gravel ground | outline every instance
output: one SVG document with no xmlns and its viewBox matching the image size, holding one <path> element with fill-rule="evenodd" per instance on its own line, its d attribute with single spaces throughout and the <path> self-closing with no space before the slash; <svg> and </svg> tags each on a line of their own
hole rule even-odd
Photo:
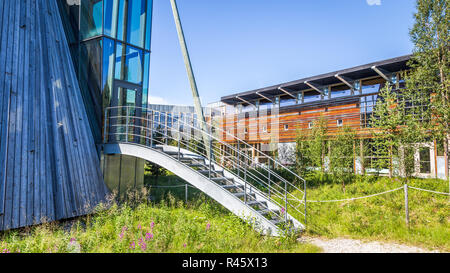
<svg viewBox="0 0 450 273">
<path fill-rule="evenodd" d="M 391 243 L 378 242 L 376 241 L 364 242 L 359 240 L 339 238 L 335 239 L 326 239 L 315 237 L 302 237 L 299 241 L 310 243 L 317 246 L 322 248 L 324 253 L 439 253 L 439 251 L 431 251 L 417 247 Z"/>
</svg>

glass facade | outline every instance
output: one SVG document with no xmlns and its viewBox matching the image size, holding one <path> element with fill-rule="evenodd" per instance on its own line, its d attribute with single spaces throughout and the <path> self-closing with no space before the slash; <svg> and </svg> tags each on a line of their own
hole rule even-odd
<svg viewBox="0 0 450 273">
<path fill-rule="evenodd" d="M 78 78 L 94 136 L 97 143 L 101 142 L 103 111 L 105 107 L 126 105 L 141 107 L 148 107 L 148 98 L 150 63 L 150 54 L 153 0 L 62 0 L 59 4 L 65 29 L 75 66 L 78 74 Z"/>
</svg>

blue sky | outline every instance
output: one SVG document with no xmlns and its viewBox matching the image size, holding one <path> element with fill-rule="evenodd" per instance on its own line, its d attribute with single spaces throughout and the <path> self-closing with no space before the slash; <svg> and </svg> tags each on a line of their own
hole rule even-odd
<svg viewBox="0 0 450 273">
<path fill-rule="evenodd" d="M 219 101 L 222 96 L 254 89 L 394 57 L 410 54 L 413 48 L 408 33 L 414 22 L 415 0 L 178 0 L 177 2 L 200 95 L 203 104 Z M 185 105 L 193 105 L 190 88 L 178 41 L 169 0 L 154 0 L 150 92 L 150 103 L 163 103 Z"/>
</svg>

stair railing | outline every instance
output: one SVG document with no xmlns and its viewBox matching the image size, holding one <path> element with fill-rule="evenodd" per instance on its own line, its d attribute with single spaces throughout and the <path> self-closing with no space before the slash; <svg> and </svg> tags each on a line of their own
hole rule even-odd
<svg viewBox="0 0 450 273">
<path fill-rule="evenodd" d="M 303 216 L 306 224 L 306 181 L 279 162 L 242 140 L 220 128 L 208 124 L 207 132 L 203 131 L 197 119 L 191 117 L 192 122 L 186 122 L 181 117 L 184 113 L 164 112 L 150 109 L 138 108 L 131 106 L 122 106 L 118 107 L 109 107 L 105 110 L 104 133 L 104 143 L 120 142 L 134 143 L 152 147 L 156 145 L 169 145 L 177 147 L 177 160 L 181 158 L 181 147 L 200 155 L 208 160 L 208 178 L 219 172 L 212 167 L 214 164 L 244 180 L 244 202 L 248 202 L 248 195 L 255 191 L 280 207 L 281 211 L 278 216 L 286 221 L 288 213 Z M 296 178 L 298 182 L 303 183 L 303 191 L 269 167 L 271 166 L 285 171 Z M 245 152 L 250 149 L 268 159 L 268 164 L 253 164 L 253 158 Z M 204 132 L 209 137 L 209 146 L 211 153 L 207 155 L 202 136 Z M 302 199 L 291 193 L 292 189 L 304 194 Z M 227 142 L 220 138 L 218 134 L 227 135 Z M 171 116 L 172 120 L 168 123 L 167 116 Z M 303 212 L 298 208 L 303 205 Z"/>
</svg>

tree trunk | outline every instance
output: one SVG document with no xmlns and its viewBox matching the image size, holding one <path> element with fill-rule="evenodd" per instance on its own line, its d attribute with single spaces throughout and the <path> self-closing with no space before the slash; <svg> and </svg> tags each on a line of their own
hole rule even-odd
<svg viewBox="0 0 450 273">
<path fill-rule="evenodd" d="M 365 175 L 365 168 L 364 151 L 364 141 L 361 137 L 360 142 L 360 153 L 361 169 L 362 175 Z"/>
<path fill-rule="evenodd" d="M 392 148 L 393 150 L 392 144 L 389 148 L 389 178 L 392 178 L 393 176 L 393 168 L 392 164 L 393 166 L 392 153 Z"/>
<path fill-rule="evenodd" d="M 445 169 L 445 176 L 448 181 L 449 179 L 449 193 L 450 191 L 450 184 L 449 169 L 448 152 L 448 141 L 449 141 L 448 137 L 445 137 L 444 140 L 444 159 L 445 165 L 444 163 Z"/>
</svg>

